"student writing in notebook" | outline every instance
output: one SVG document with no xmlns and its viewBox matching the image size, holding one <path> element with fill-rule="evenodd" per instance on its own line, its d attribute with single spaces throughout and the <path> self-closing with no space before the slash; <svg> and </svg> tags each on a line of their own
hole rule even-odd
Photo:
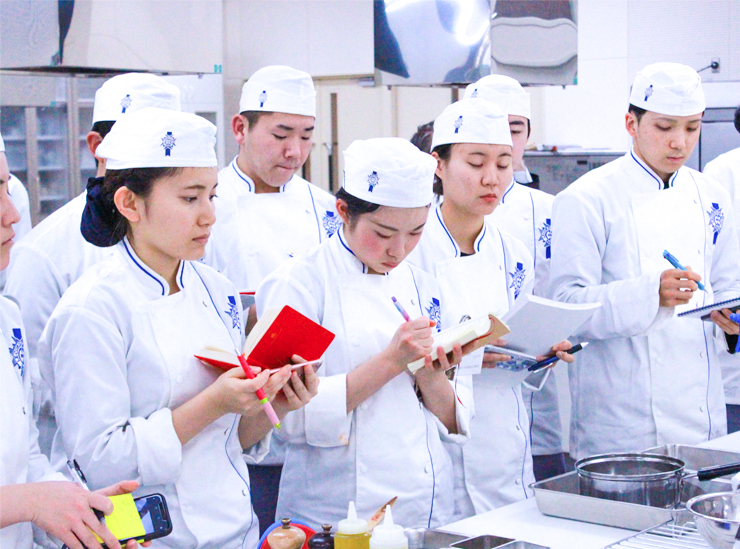
<svg viewBox="0 0 740 549">
<path fill-rule="evenodd" d="M 344 226 L 325 243 L 288 262 L 266 277 L 256 294 L 258 313 L 287 304 L 337 335 L 325 354 L 318 394 L 305 408 L 287 418 L 280 437 L 288 440 L 278 504 L 278 516 L 299 518 L 313 524 L 334 523 L 345 516 L 349 500 L 356 500 L 358 516 L 370 516 L 378 507 L 398 495 L 393 517 L 406 527 L 434 527 L 449 523 L 453 515 L 453 485 L 450 459 L 441 441 L 463 443 L 467 438 L 471 407 L 462 405 L 470 398 L 456 391 L 443 372 L 450 364 L 444 355 L 433 365 L 430 355 L 433 330 L 439 330 L 445 304 L 433 277 L 404 261 L 422 234 L 433 197 L 432 184 L 436 161 L 403 139 L 387 138 L 353 142 L 345 152 L 345 186 L 337 193 L 337 208 Z M 407 364 L 424 357 L 426 364 L 414 377 L 408 371 Z M 407 323 L 393 304 L 394 296 L 412 319 Z M 462 350 L 456 345 L 451 362 L 459 362 Z"/>
<path fill-rule="evenodd" d="M 532 292 L 534 273 L 532 257 L 524 244 L 485 219 L 496 208 L 512 179 L 512 143 L 507 115 L 495 105 L 482 99 L 465 99 L 450 105 L 435 121 L 431 155 L 437 160 L 435 191 L 444 201 L 432 210 L 419 244 L 409 256 L 409 262 L 436 276 L 446 308 L 442 318 L 443 324 L 457 323 L 462 316 L 478 317 L 490 313 L 501 317 L 520 296 Z M 464 364 L 476 361 L 483 371 L 465 382 L 472 385 L 475 415 L 471 423 L 471 438 L 464 446 L 448 445 L 455 476 L 455 521 L 531 496 L 529 485 L 534 482 L 527 412 L 522 398 L 521 385 L 529 372 L 510 372 L 497 367 L 497 363 L 510 357 L 493 353 L 478 352 L 465 357 Z M 571 344 L 565 340 L 552 348 L 559 358 L 572 363 L 573 358 L 564 352 Z"/>
<path fill-rule="evenodd" d="M 223 373 L 193 357 L 206 343 L 232 350 L 242 349 L 244 328 L 235 285 L 200 261 L 215 219 L 212 201 L 217 183 L 216 127 L 197 115 L 148 107 L 119 120 L 96 151 L 108 162 L 104 180 L 89 190 L 82 223 L 83 236 L 98 247 L 114 247 L 109 257 L 91 268 L 64 293 L 38 343 L 41 374 L 52 389 L 59 427 L 52 443 L 52 462 L 58 464 L 73 455 L 80 463 L 92 487 L 100 487 L 129 477 L 141 481 L 137 495 L 160 493 L 166 497 L 174 531 L 154 545 L 181 548 L 213 547 L 228 548 L 254 547 L 258 540 L 258 521 L 252 510 L 247 462 L 258 460 L 266 454 L 272 426 L 255 392 L 262 387 L 279 417 L 307 403 L 316 392 L 318 379 L 308 366 L 304 385 L 288 364 L 272 375 L 266 370 L 247 380 L 239 367 Z"/>
<path fill-rule="evenodd" d="M 576 459 L 600 453 L 636 451 L 668 443 L 695 444 L 726 434 L 726 414 L 718 349 L 727 353 L 725 331 L 737 333 L 738 326 L 713 316 L 717 324 L 676 316 L 680 311 L 740 296 L 740 255 L 732 204 L 726 191 L 711 179 L 684 166 L 699 139 L 705 103 L 700 76 L 688 66 L 672 63 L 656 63 L 643 68 L 634 80 L 624 124 L 633 141 L 633 149 L 624 156 L 583 176 L 556 197 L 553 208 L 553 251 L 550 274 L 552 298 L 573 303 L 599 302 L 603 305 L 578 331 L 576 336 L 591 342 L 570 373 L 572 401 L 571 453 Z M 662 256 L 666 249 L 691 270 L 673 269 Z M 701 280 L 707 291 L 698 290 L 697 282 Z"/>
</svg>

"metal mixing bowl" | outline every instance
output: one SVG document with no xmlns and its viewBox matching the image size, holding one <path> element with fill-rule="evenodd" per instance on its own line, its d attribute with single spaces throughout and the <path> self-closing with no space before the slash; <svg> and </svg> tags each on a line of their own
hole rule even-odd
<svg viewBox="0 0 740 549">
<path fill-rule="evenodd" d="M 710 547 L 714 549 L 733 549 L 740 526 L 740 492 L 718 492 L 695 497 L 687 502 L 686 507 L 693 515 L 699 532 Z"/>
</svg>

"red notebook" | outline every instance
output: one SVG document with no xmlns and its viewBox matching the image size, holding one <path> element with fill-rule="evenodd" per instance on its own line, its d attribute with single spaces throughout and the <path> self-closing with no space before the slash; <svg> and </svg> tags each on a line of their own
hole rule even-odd
<svg viewBox="0 0 740 549">
<path fill-rule="evenodd" d="M 276 369 L 290 363 L 292 355 L 299 355 L 307 361 L 319 360 L 334 339 L 334 334 L 287 305 L 280 309 L 272 309 L 265 312 L 251 331 L 245 343 L 244 351 L 248 364 L 262 368 Z M 209 364 L 225 370 L 239 366 L 238 358 L 233 354 L 208 346 L 194 356 Z"/>
</svg>

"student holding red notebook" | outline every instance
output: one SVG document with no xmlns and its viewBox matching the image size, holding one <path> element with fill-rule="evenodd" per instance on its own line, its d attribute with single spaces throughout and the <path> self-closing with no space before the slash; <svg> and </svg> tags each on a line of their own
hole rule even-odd
<svg viewBox="0 0 740 549">
<path fill-rule="evenodd" d="M 443 371 L 451 365 L 442 351 L 440 363 L 431 363 L 432 330 L 439 330 L 443 305 L 435 279 L 404 261 L 421 236 L 433 197 L 432 184 L 436 161 L 403 139 L 385 138 L 353 142 L 345 152 L 345 185 L 337 194 L 337 209 L 344 226 L 329 240 L 300 257 L 288 261 L 267 277 L 256 291 L 258 314 L 287 304 L 336 335 L 325 354 L 317 396 L 302 409 L 288 416 L 278 436 L 288 441 L 278 503 L 278 516 L 302 519 L 311 524 L 335 523 L 344 517 L 350 499 L 356 502 L 358 516 L 368 516 L 391 498 L 398 496 L 393 515 L 406 527 L 439 526 L 450 521 L 453 510 L 453 486 L 450 460 L 441 441 L 466 442 L 471 408 L 463 406 L 468 396 L 457 394 Z M 414 377 L 408 373 L 407 364 L 425 356 L 425 366 Z M 393 296 L 412 318 L 407 323 L 394 306 Z M 458 363 L 463 353 L 457 345 L 451 362 Z"/>
</svg>

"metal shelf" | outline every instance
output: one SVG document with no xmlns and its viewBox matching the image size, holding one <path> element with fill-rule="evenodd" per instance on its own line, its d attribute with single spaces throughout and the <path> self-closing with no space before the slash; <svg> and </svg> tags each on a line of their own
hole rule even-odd
<svg viewBox="0 0 740 549">
<path fill-rule="evenodd" d="M 690 521 L 682 524 L 672 521 L 663 524 L 644 531 L 604 548 L 605 549 L 619 548 L 626 549 L 711 549 L 698 532 L 695 523 Z"/>
</svg>

